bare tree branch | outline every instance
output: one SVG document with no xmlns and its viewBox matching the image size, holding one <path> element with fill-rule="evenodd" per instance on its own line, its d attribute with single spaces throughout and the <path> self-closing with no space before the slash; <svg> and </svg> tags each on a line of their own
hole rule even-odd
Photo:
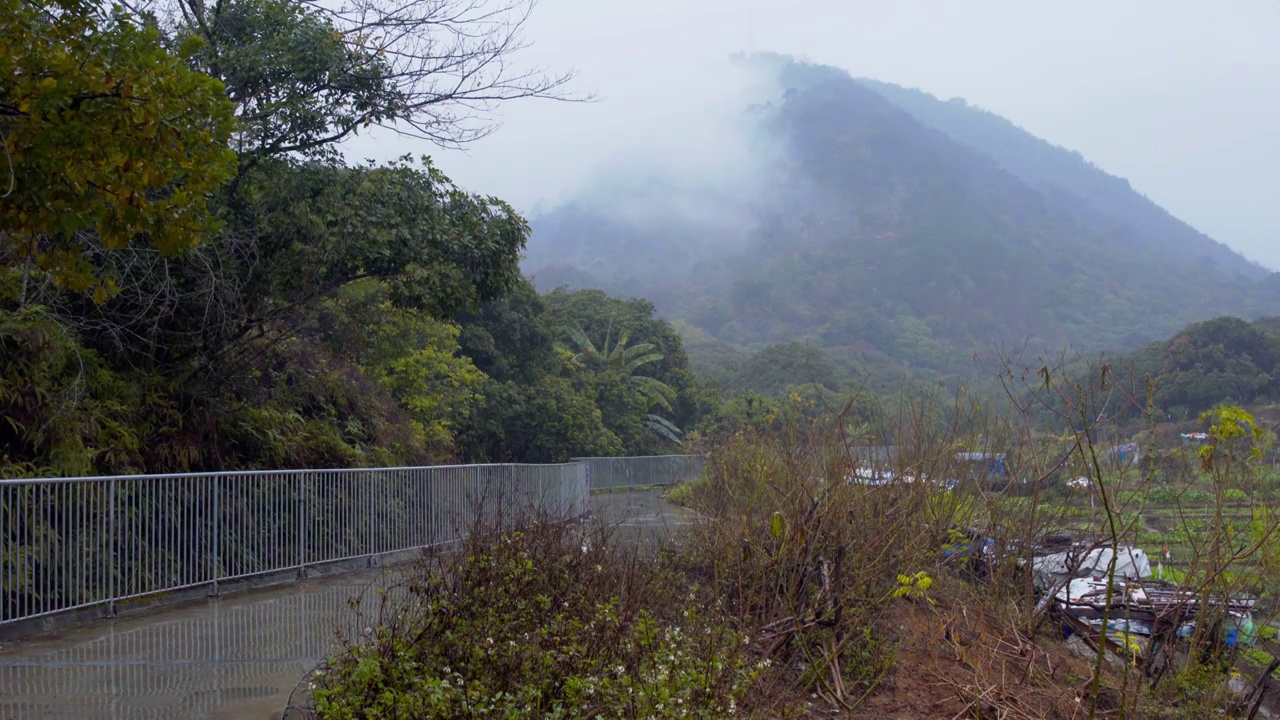
<svg viewBox="0 0 1280 720">
<path fill-rule="evenodd" d="M 590 102 L 594 97 L 569 91 L 575 72 L 555 73 L 543 67 L 520 65 L 516 58 L 530 46 L 523 33 L 538 0 L 304 0 L 297 4 L 332 27 L 346 52 L 345 61 L 319 75 L 325 82 L 282 91 L 278 85 L 268 93 L 255 83 L 241 83 L 226 77 L 229 96 L 240 105 L 247 132 L 241 150 L 266 155 L 305 153 L 333 145 L 373 125 L 448 148 L 460 148 L 492 133 L 498 125 L 496 110 L 503 103 L 528 97 L 574 102 Z M 233 74 L 234 56 L 243 46 L 234 13 L 244 13 L 246 0 L 221 0 L 211 8 L 202 0 L 173 0 L 168 16 L 171 27 L 198 33 L 209 46 L 203 61 L 213 75 Z M 299 130 L 291 127 L 290 106 L 299 97 L 322 99 L 331 110 L 321 123 Z"/>
</svg>

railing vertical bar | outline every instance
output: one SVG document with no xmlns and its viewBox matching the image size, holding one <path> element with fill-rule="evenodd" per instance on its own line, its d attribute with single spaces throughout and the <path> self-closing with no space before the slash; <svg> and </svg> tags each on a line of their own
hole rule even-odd
<svg viewBox="0 0 1280 720">
<path fill-rule="evenodd" d="M 357 507 L 357 525 L 359 529 L 358 555 L 367 556 L 371 554 L 370 535 L 370 530 L 369 494 L 366 476 L 356 470 L 353 474 L 359 500 Z"/>
<path fill-rule="evenodd" d="M 38 551 L 35 557 L 36 562 L 32 563 L 32 586 L 36 591 L 35 599 L 33 603 L 34 611 L 43 614 L 47 591 L 47 574 L 44 570 L 48 564 L 46 556 L 47 547 L 42 544 L 36 546 Z M 31 535 L 33 542 L 38 535 L 39 527 L 44 524 L 43 510 L 47 505 L 47 488 L 39 488 L 36 504 L 32 506 L 38 515 L 33 525 Z"/>
<path fill-rule="evenodd" d="M 212 544 L 211 557 L 211 575 L 213 582 L 213 595 L 219 595 L 220 541 L 221 529 L 220 498 L 221 476 L 211 476 L 207 484 L 211 497 L 211 512 L 209 530 Z"/>
<path fill-rule="evenodd" d="M 23 512 L 22 534 L 25 547 L 31 547 L 34 542 L 34 520 L 32 513 L 38 499 L 39 487 L 32 487 L 29 493 L 22 493 L 21 505 Z M 23 613 L 28 615 L 36 612 L 34 605 L 34 592 L 36 585 L 35 564 L 28 560 L 22 565 L 21 574 L 22 586 L 28 590 L 23 593 Z"/>
<path fill-rule="evenodd" d="M 425 521 L 427 533 L 427 544 L 436 545 L 440 540 L 435 515 L 440 503 L 437 493 L 438 489 L 438 476 L 440 471 L 430 469 L 425 471 L 423 476 L 424 486 L 424 496 L 427 502 L 425 510 Z"/>
<path fill-rule="evenodd" d="M 116 499 L 118 487 L 116 478 L 112 478 L 108 483 L 107 492 L 107 498 L 109 521 L 107 540 L 108 551 L 107 555 L 108 579 L 108 606 L 107 613 L 110 617 L 115 615 L 116 583 L 117 577 L 116 544 L 118 538 L 116 524 Z"/>
<path fill-rule="evenodd" d="M 54 584 L 60 586 L 55 588 L 50 600 L 56 608 L 60 602 L 64 602 L 71 584 L 68 576 L 70 572 L 70 563 L 67 558 L 67 547 L 71 538 L 64 538 L 64 541 L 54 548 L 54 555 L 58 556 L 58 573 L 54 573 Z M 58 491 L 58 520 L 61 527 L 69 527 L 69 515 L 70 504 L 67 500 L 67 486 L 59 486 Z"/>
<path fill-rule="evenodd" d="M 408 473 L 404 471 L 395 471 L 398 492 L 400 512 L 395 538 L 392 542 L 396 550 L 404 550 L 412 547 L 409 523 L 411 522 L 411 498 L 407 480 Z"/>
<path fill-rule="evenodd" d="M 289 541 L 288 527 L 291 515 L 287 506 L 284 484 L 278 476 L 264 475 L 260 481 L 269 489 L 272 500 L 273 511 L 267 522 L 260 522 L 258 526 L 266 528 L 266 532 L 262 533 L 264 549 L 263 571 L 274 572 L 284 567 L 287 556 L 292 554 L 292 545 Z M 250 506 L 251 519 L 257 508 Z"/>
<path fill-rule="evenodd" d="M 297 556 L 296 560 L 300 578 L 305 578 L 306 558 L 305 546 L 306 536 L 305 528 L 307 513 L 306 502 L 303 483 L 305 478 L 305 474 L 297 474 L 295 478 L 295 491 L 296 495 L 295 512 L 297 516 L 296 525 L 297 541 L 296 539 Z"/>
<path fill-rule="evenodd" d="M 148 570 L 141 592 L 146 592 L 152 589 L 159 572 L 158 551 L 157 546 L 160 541 L 157 524 L 157 512 L 162 494 L 156 483 L 147 483 L 145 487 L 144 496 L 149 501 L 144 503 L 145 510 L 139 513 L 139 521 L 147 525 L 145 534 L 149 539 L 142 551 L 146 553 L 146 566 Z"/>
</svg>

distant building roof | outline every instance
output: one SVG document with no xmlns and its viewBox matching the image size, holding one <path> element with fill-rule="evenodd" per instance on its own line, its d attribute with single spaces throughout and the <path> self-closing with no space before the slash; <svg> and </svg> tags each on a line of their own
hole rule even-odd
<svg viewBox="0 0 1280 720">
<path fill-rule="evenodd" d="M 977 452 L 962 452 L 956 454 L 955 458 L 959 460 L 967 460 L 971 461 L 986 460 L 1004 460 L 1007 454 L 1001 453 Z"/>
</svg>

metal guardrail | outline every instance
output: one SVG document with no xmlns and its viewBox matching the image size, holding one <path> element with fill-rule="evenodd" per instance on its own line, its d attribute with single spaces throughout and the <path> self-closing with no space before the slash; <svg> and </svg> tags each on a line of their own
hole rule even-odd
<svg viewBox="0 0 1280 720">
<path fill-rule="evenodd" d="M 266 471 L 17 480 L 0 480 L 0 625 L 100 605 L 111 615 L 120 601 L 209 585 L 215 593 L 220 582 L 304 568 L 309 566 L 433 546 L 460 540 L 485 515 L 506 522 L 534 510 L 573 517 L 588 511 L 587 463 L 554 465 L 492 465 L 367 469 Z"/>
<path fill-rule="evenodd" d="M 658 456 L 620 458 L 614 457 L 594 457 L 572 458 L 572 461 L 586 464 L 588 487 L 593 491 L 629 489 L 633 488 L 672 485 L 700 476 L 706 460 L 704 455 L 668 455 Z"/>
</svg>

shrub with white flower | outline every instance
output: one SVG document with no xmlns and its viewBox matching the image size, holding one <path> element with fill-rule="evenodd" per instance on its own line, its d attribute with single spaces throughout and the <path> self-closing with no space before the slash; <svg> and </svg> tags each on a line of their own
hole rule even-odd
<svg viewBox="0 0 1280 720">
<path fill-rule="evenodd" d="M 699 604 L 697 594 L 678 587 L 688 582 L 656 563 L 622 563 L 604 541 L 584 542 L 564 527 L 539 527 L 469 542 L 455 566 L 415 577 L 410 601 L 388 609 L 313 681 L 315 706 L 320 720 L 375 718 L 455 719 L 584 718 L 725 718 L 741 712 L 742 700 L 765 666 L 746 657 L 749 646 L 724 616 Z"/>
</svg>

